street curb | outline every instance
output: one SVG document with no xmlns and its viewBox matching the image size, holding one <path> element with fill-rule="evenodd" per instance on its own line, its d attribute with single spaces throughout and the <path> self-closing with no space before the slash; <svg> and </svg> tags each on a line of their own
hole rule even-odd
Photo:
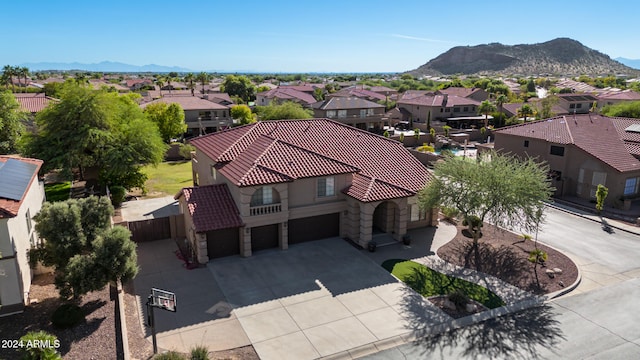
<svg viewBox="0 0 640 360">
<path fill-rule="evenodd" d="M 550 203 L 545 203 L 546 206 L 553 208 L 557 210 L 577 216 L 591 221 L 596 223 L 600 223 L 601 222 L 596 219 L 594 219 L 566 208 Z M 622 231 L 635 235 L 640 235 L 640 227 L 637 232 L 624 228 L 614 225 L 609 224 L 609 227 Z M 570 207 L 569 205 L 565 205 L 565 206 Z"/>
<path fill-rule="evenodd" d="M 130 354 L 128 338 L 128 331 L 126 321 L 125 304 L 123 292 L 124 292 L 121 281 L 118 280 L 116 285 L 117 295 L 118 309 L 119 309 L 121 340 L 122 338 L 123 358 L 125 360 L 130 360 Z"/>
</svg>

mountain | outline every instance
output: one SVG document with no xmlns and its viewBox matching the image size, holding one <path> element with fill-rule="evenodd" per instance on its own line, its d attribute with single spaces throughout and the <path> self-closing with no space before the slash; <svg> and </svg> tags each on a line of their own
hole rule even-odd
<svg viewBox="0 0 640 360">
<path fill-rule="evenodd" d="M 485 44 L 474 46 L 463 46 L 455 47 L 442 54 L 416 69 L 408 72 L 413 75 L 433 75 L 437 76 L 457 74 L 494 75 L 521 75 L 525 76 L 543 74 L 574 76 L 585 74 L 590 75 L 625 74 L 638 76 L 640 72 L 612 59 L 608 56 L 585 46 L 579 42 L 568 38 L 558 38 L 547 42 L 535 44 L 505 45 L 498 43 Z"/>
<path fill-rule="evenodd" d="M 640 69 L 640 59 L 629 59 L 621 57 L 617 57 L 619 58 L 615 58 L 615 60 L 629 67 L 636 69 Z"/>
<path fill-rule="evenodd" d="M 77 70 L 99 72 L 134 72 L 138 73 L 145 72 L 152 72 L 156 73 L 169 72 L 191 72 L 192 70 L 180 67 L 172 66 L 165 66 L 153 64 L 139 66 L 117 62 L 103 61 L 103 62 L 90 64 L 73 62 L 74 63 L 53 63 L 49 62 L 29 63 L 19 64 L 23 67 L 28 67 L 30 71 L 54 70 L 65 71 Z"/>
</svg>

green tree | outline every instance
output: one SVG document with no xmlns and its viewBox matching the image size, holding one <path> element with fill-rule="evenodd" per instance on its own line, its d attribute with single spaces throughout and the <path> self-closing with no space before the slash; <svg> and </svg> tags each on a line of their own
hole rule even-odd
<svg viewBox="0 0 640 360">
<path fill-rule="evenodd" d="M 162 102 L 156 102 L 146 106 L 144 113 L 147 119 L 156 124 L 160 132 L 161 137 L 165 143 L 170 143 L 172 139 L 181 136 L 186 132 L 187 128 L 184 111 L 180 105 L 176 103 L 169 104 Z"/>
<path fill-rule="evenodd" d="M 144 186 L 145 175 L 142 171 L 142 166 L 149 164 L 155 165 L 162 161 L 166 147 L 163 142 L 156 125 L 146 119 L 136 100 L 137 94 L 120 95 L 102 90 L 93 90 L 70 83 L 65 83 L 60 101 L 51 105 L 36 116 L 36 132 L 24 134 L 22 144 L 25 155 L 45 160 L 44 171 L 59 169 L 70 175 L 73 169 L 79 169 L 82 177 L 84 167 L 97 167 L 100 171 L 100 181 L 107 185 L 121 185 L 127 188 Z"/>
<path fill-rule="evenodd" d="M 553 117 L 555 114 L 553 111 L 553 106 L 557 104 L 558 102 L 558 97 L 554 95 L 550 95 L 540 100 L 541 107 L 540 118 L 545 119 Z"/>
<path fill-rule="evenodd" d="M 0 91 L 0 154 L 9 154 L 17 152 L 17 144 L 24 130 L 23 121 L 27 119 L 27 113 L 20 110 L 20 106 L 13 94 L 9 90 Z"/>
<path fill-rule="evenodd" d="M 12 92 L 15 92 L 15 85 L 13 81 L 13 77 L 17 75 L 17 72 L 16 67 L 14 67 L 10 65 L 5 65 L 3 68 L 3 76 L 6 82 L 6 83 L 10 84 L 12 88 Z"/>
<path fill-rule="evenodd" d="M 27 92 L 28 82 L 28 77 L 30 74 L 28 67 L 16 67 L 16 75 L 20 78 L 24 79 L 24 92 Z"/>
<path fill-rule="evenodd" d="M 234 75 L 227 75 L 221 86 L 223 91 L 227 93 L 231 96 L 237 96 L 241 98 L 246 102 L 251 101 L 255 99 L 255 86 L 248 77 L 242 75 L 238 76 Z"/>
<path fill-rule="evenodd" d="M 303 108 L 300 104 L 290 101 L 286 101 L 281 104 L 272 101 L 268 106 L 257 106 L 255 111 L 260 120 L 269 120 L 292 119 L 306 119 L 312 117 L 311 111 Z"/>
<path fill-rule="evenodd" d="M 156 85 L 159 87 L 160 96 L 162 96 L 162 89 L 164 86 L 166 82 L 166 78 L 164 76 L 158 75 L 157 75 L 155 79 L 155 81 Z"/>
<path fill-rule="evenodd" d="M 526 122 L 528 117 L 533 115 L 535 113 L 534 112 L 531 106 L 527 104 L 525 104 L 519 109 L 518 110 L 518 116 L 524 118 L 524 122 Z"/>
<path fill-rule="evenodd" d="M 507 96 L 503 94 L 499 94 L 495 99 L 495 103 L 497 107 L 498 115 L 500 117 L 499 122 L 500 122 L 500 126 L 504 125 L 504 121 L 503 120 L 505 116 L 503 109 L 504 104 L 508 102 L 508 98 Z"/>
<path fill-rule="evenodd" d="M 608 194 L 608 188 L 601 184 L 598 184 L 596 192 L 596 209 L 599 215 L 604 208 L 604 203 L 606 198 Z"/>
<path fill-rule="evenodd" d="M 608 116 L 617 117 L 640 118 L 640 101 L 633 101 L 631 102 L 622 102 L 617 104 L 604 106 L 602 110 L 601 109 L 601 114 Z"/>
<path fill-rule="evenodd" d="M 243 105 L 236 105 L 232 106 L 230 111 L 232 119 L 237 120 L 239 124 L 243 125 L 250 124 L 256 122 L 256 115 L 252 113 L 251 109 L 247 105 L 241 104 Z"/>
<path fill-rule="evenodd" d="M 548 166 L 537 163 L 530 158 L 524 160 L 494 152 L 479 157 L 477 161 L 469 161 L 463 157 L 448 156 L 444 161 L 436 163 L 434 167 L 435 178 L 419 193 L 420 204 L 425 208 L 442 207 L 458 209 L 473 238 L 475 250 L 481 235 L 480 228 L 487 221 L 501 228 L 529 231 L 535 229 L 542 219 L 544 206 L 543 202 L 549 199 L 553 190 L 547 178 Z"/>
<path fill-rule="evenodd" d="M 496 111 L 496 106 L 486 99 L 485 101 L 482 101 L 478 108 L 478 112 L 479 114 L 483 114 L 485 117 L 484 123 L 484 127 L 487 128 L 488 126 L 488 115 Z"/>
<path fill-rule="evenodd" d="M 530 252 L 528 258 L 529 262 L 533 263 L 534 267 L 534 273 L 538 289 L 540 289 L 540 284 L 537 269 L 538 264 L 539 264 L 543 263 L 547 261 L 548 257 L 547 253 L 540 249 L 536 248 Z"/>
<path fill-rule="evenodd" d="M 323 89 L 318 87 L 314 89 L 313 95 L 316 101 L 323 101 L 325 98 L 325 93 Z"/>
<path fill-rule="evenodd" d="M 32 261 L 40 260 L 44 265 L 55 267 L 55 284 L 63 298 L 72 297 L 76 299 L 89 292 L 101 289 L 108 283 L 119 280 L 126 281 L 132 279 L 138 272 L 137 264 L 136 245 L 130 239 L 130 232 L 122 226 L 111 227 L 110 219 L 114 209 L 107 197 L 90 197 L 78 200 L 73 199 L 62 202 L 50 203 L 46 202 L 40 212 L 34 216 L 36 230 L 45 241 L 38 247 L 29 251 Z M 55 229 L 59 226 L 63 226 L 59 232 Z"/>
<path fill-rule="evenodd" d="M 529 92 L 536 92 L 536 88 L 534 79 L 532 78 L 530 79 L 529 79 L 526 85 L 526 91 Z"/>
</svg>

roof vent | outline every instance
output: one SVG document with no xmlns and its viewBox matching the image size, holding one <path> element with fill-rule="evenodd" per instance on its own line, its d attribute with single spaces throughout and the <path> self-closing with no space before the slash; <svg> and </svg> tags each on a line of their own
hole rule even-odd
<svg viewBox="0 0 640 360">
<path fill-rule="evenodd" d="M 628 132 L 640 133 L 640 124 L 633 124 L 624 129 L 627 133 Z"/>
</svg>

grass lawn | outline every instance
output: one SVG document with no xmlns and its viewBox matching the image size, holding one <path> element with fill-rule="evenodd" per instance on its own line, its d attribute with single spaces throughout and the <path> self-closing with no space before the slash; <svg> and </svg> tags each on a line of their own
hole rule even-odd
<svg viewBox="0 0 640 360">
<path fill-rule="evenodd" d="M 144 173 L 149 177 L 145 184 L 147 189 L 147 193 L 149 197 L 175 195 L 178 191 L 184 187 L 188 187 L 193 185 L 192 178 L 192 169 L 190 161 L 183 161 L 179 162 L 163 162 L 156 167 L 150 166 L 144 167 Z"/>
<path fill-rule="evenodd" d="M 45 191 L 46 200 L 50 202 L 63 201 L 67 200 L 69 198 L 71 186 L 71 181 L 66 181 L 68 182 L 48 184 L 44 185 Z"/>
<path fill-rule="evenodd" d="M 482 286 L 437 272 L 421 264 L 412 261 L 400 259 L 391 259 L 385 261 L 382 265 L 386 270 L 390 272 L 417 292 L 426 297 L 449 294 L 457 290 L 461 290 L 470 298 L 478 302 L 491 309 L 503 306 L 505 303 L 495 294 Z"/>
</svg>

